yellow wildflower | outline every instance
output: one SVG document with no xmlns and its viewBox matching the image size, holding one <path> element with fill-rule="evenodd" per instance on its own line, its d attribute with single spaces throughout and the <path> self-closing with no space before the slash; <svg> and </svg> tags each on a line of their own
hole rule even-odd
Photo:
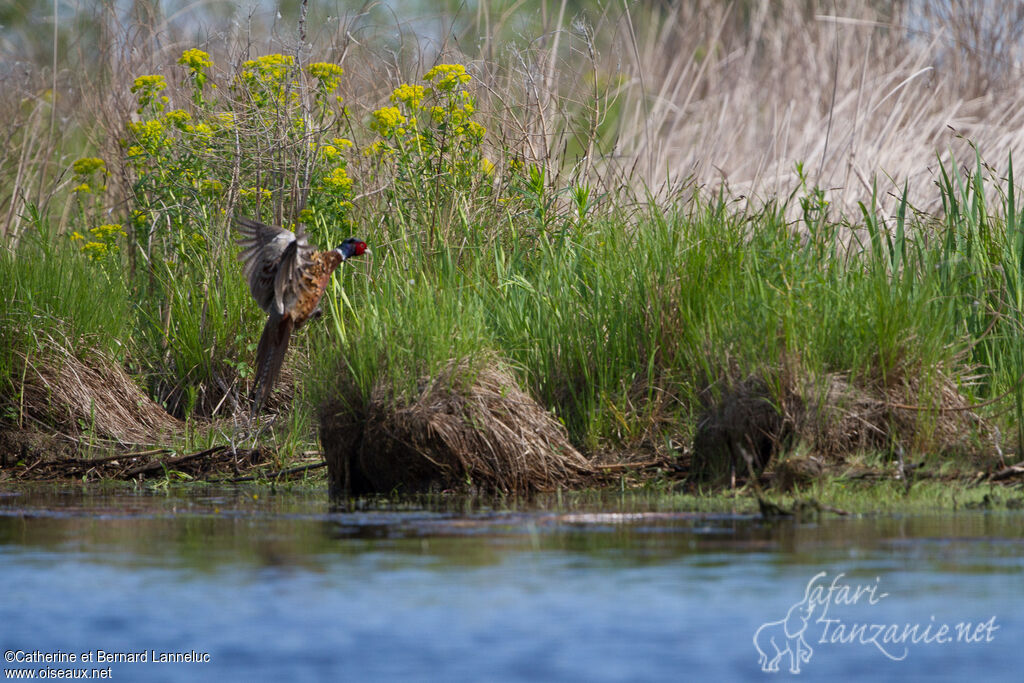
<svg viewBox="0 0 1024 683">
<path fill-rule="evenodd" d="M 323 62 L 317 62 L 309 65 L 307 69 L 310 75 L 318 79 L 322 87 L 328 91 L 332 91 L 338 87 L 343 71 L 342 67 L 336 64 Z"/>
<path fill-rule="evenodd" d="M 73 188 L 72 191 L 76 193 L 89 193 L 93 190 L 88 183 L 82 183 Z"/>
<path fill-rule="evenodd" d="M 193 71 L 198 71 L 212 66 L 212 61 L 209 54 L 196 48 L 185 50 L 177 63 L 187 66 Z"/>
<path fill-rule="evenodd" d="M 493 163 L 489 159 L 482 157 L 479 162 L 480 168 L 485 174 L 489 175 L 493 175 L 495 167 Z"/>
<path fill-rule="evenodd" d="M 336 146 L 341 149 L 351 148 L 353 145 L 352 141 L 346 138 L 337 137 L 332 139 L 332 143 Z"/>
<path fill-rule="evenodd" d="M 461 127 L 459 132 L 467 137 L 472 143 L 479 143 L 483 138 L 486 132 L 485 127 L 478 123 L 471 121 Z"/>
<path fill-rule="evenodd" d="M 188 125 L 184 126 L 184 130 L 189 133 L 201 138 L 210 138 L 213 134 L 213 129 L 207 123 L 201 123 L 194 125 Z"/>
<path fill-rule="evenodd" d="M 101 158 L 93 157 L 79 158 L 74 162 L 72 167 L 74 172 L 77 176 L 84 177 L 89 175 L 98 170 L 106 171 L 105 163 Z"/>
<path fill-rule="evenodd" d="M 125 233 L 121 224 L 104 224 L 90 229 L 90 233 L 96 237 L 107 241 L 115 239 L 119 236 L 125 236 Z"/>
<path fill-rule="evenodd" d="M 255 60 L 248 60 L 243 63 L 243 77 L 251 79 L 261 76 L 276 80 L 282 79 L 290 67 L 294 66 L 294 57 L 290 55 L 275 54 L 263 55 Z"/>
<path fill-rule="evenodd" d="M 140 76 L 135 79 L 131 88 L 131 93 L 136 94 L 140 112 L 153 101 L 157 93 L 167 88 L 167 86 L 164 76 L 160 75 L 146 75 Z M 162 109 L 164 104 L 158 104 L 155 109 Z M 162 100 L 166 103 L 166 97 Z"/>
<path fill-rule="evenodd" d="M 146 91 L 159 92 L 167 88 L 165 77 L 161 75 L 143 75 L 135 79 L 131 88 L 131 93 L 136 93 L 142 91 Z"/>
<path fill-rule="evenodd" d="M 402 103 L 411 109 L 417 109 L 422 101 L 426 94 L 426 90 L 423 86 L 417 85 L 402 84 L 394 90 L 390 98 L 393 103 Z"/>
<path fill-rule="evenodd" d="M 324 178 L 323 183 L 326 187 L 334 191 L 342 193 L 347 193 L 351 190 L 353 182 L 347 173 L 344 167 L 335 167 L 331 173 Z"/>
<path fill-rule="evenodd" d="M 372 113 L 373 119 L 370 124 L 370 128 L 378 133 L 383 137 L 388 137 L 398 132 L 405 132 L 399 127 L 406 123 L 406 119 L 401 113 L 397 107 L 386 107 L 377 110 Z"/>
<path fill-rule="evenodd" d="M 92 260 L 102 260 L 108 254 L 109 249 L 106 243 L 91 241 L 81 247 L 81 251 L 87 255 Z"/>
<path fill-rule="evenodd" d="M 73 231 L 70 236 L 70 239 L 74 241 L 84 240 L 84 236 L 80 233 L 77 231 Z"/>
<path fill-rule="evenodd" d="M 446 92 L 454 90 L 459 85 L 469 82 L 471 79 L 464 66 L 459 64 L 440 64 L 429 70 L 423 77 L 425 81 L 434 82 L 434 86 L 437 90 Z"/>
<path fill-rule="evenodd" d="M 165 117 L 167 120 L 176 126 L 181 127 L 191 120 L 191 116 L 187 111 L 180 109 L 177 109 L 166 112 Z"/>
<path fill-rule="evenodd" d="M 160 120 L 155 119 L 146 121 L 129 123 L 129 129 L 135 136 L 140 145 L 147 150 L 152 151 L 167 143 L 167 139 L 164 133 L 164 126 Z M 130 155 L 133 148 L 129 148 Z"/>
</svg>

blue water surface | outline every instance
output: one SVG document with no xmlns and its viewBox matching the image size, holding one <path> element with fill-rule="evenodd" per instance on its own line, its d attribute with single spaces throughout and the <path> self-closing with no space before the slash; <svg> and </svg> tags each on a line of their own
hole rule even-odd
<svg viewBox="0 0 1024 683">
<path fill-rule="evenodd" d="M 812 651 L 799 663 L 801 680 L 956 680 L 1021 680 L 1024 633 L 1024 515 L 1017 512 L 967 512 L 930 516 L 832 517 L 803 523 L 762 521 L 749 516 L 646 510 L 634 503 L 621 513 L 606 505 L 563 511 L 403 503 L 338 509 L 316 494 L 246 490 L 161 494 L 80 489 L 0 494 L 0 649 L 9 657 L 146 653 L 147 662 L 3 662 L 4 672 L 77 669 L 116 680 L 301 680 L 588 681 L 765 680 L 792 678 L 789 652 L 781 656 L 779 673 L 764 673 L 753 638 L 761 627 L 778 633 L 791 608 L 817 596 L 810 618 L 790 622 Z M 930 640 L 881 643 L 869 637 L 873 629 L 929 627 L 933 636 L 944 623 L 951 631 L 970 623 L 974 642 Z M 866 630 L 851 642 L 822 642 L 822 636 L 860 625 Z M 199 662 L 153 663 L 162 653 L 199 658 Z"/>
</svg>

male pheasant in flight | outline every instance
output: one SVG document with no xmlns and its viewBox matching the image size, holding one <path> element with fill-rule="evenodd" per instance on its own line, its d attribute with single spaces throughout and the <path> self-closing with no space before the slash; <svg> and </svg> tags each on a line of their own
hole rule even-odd
<svg viewBox="0 0 1024 683">
<path fill-rule="evenodd" d="M 259 342 L 256 359 L 256 383 L 253 394 L 253 413 L 257 414 L 276 380 L 293 330 L 300 328 L 309 318 L 320 314 L 318 305 L 333 272 L 343 261 L 367 252 L 367 244 L 360 239 L 348 238 L 337 248 L 329 251 L 319 251 L 309 244 L 301 224 L 295 233 L 283 228 L 265 224 L 239 216 L 235 221 L 242 236 L 238 241 L 243 250 L 238 256 L 244 263 L 244 272 L 252 295 L 258 304 L 269 316 Z"/>
</svg>

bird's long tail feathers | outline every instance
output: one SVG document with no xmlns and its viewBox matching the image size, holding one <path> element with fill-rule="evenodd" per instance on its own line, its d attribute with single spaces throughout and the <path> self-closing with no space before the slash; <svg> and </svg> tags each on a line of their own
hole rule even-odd
<svg viewBox="0 0 1024 683">
<path fill-rule="evenodd" d="M 292 318 L 274 313 L 268 318 L 259 342 L 256 359 L 256 382 L 253 393 L 253 416 L 257 415 L 270 393 L 280 371 L 288 346 L 293 326 Z"/>
</svg>

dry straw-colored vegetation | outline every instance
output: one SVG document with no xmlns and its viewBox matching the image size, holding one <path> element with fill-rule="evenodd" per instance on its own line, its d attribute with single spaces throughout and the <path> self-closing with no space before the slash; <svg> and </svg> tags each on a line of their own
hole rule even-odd
<svg viewBox="0 0 1024 683">
<path fill-rule="evenodd" d="M 434 377 L 423 377 L 417 396 L 396 397 L 384 383 L 375 387 L 365 414 L 355 417 L 341 406 L 327 406 L 322 417 L 325 451 L 334 489 L 364 493 L 395 490 L 438 491 L 467 486 L 472 490 L 521 492 L 553 490 L 580 485 L 595 473 L 591 465 L 570 443 L 563 428 L 551 415 L 520 389 L 509 371 L 479 359 L 475 362 L 450 363 Z"/>
</svg>

